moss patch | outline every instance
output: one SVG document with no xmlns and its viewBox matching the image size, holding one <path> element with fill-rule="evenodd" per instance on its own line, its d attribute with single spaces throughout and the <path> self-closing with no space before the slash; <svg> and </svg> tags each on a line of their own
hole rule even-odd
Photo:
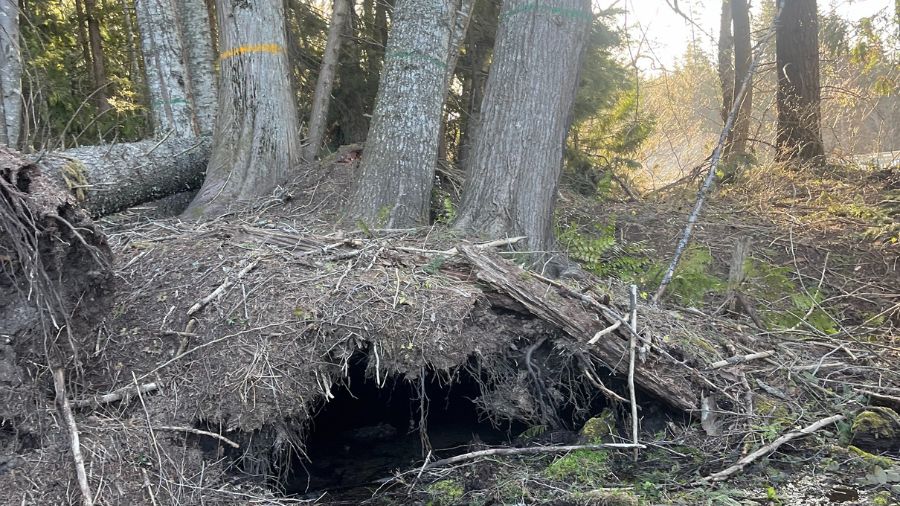
<svg viewBox="0 0 900 506">
<path fill-rule="evenodd" d="M 431 501 L 428 502 L 429 505 L 438 506 L 447 506 L 457 504 L 464 494 L 464 488 L 458 481 L 451 479 L 446 479 L 434 483 L 428 486 L 427 490 L 431 497 Z"/>
<path fill-rule="evenodd" d="M 580 432 L 581 436 L 585 438 L 588 442 L 595 444 L 599 444 L 609 439 L 616 431 L 616 427 L 615 416 L 612 410 L 607 408 L 602 411 L 600 415 L 589 419 L 583 426 Z"/>
<path fill-rule="evenodd" d="M 559 481 L 574 482 L 591 486 L 601 485 L 609 470 L 609 454 L 602 450 L 577 450 L 555 460 L 545 471 L 546 477 Z"/>
</svg>

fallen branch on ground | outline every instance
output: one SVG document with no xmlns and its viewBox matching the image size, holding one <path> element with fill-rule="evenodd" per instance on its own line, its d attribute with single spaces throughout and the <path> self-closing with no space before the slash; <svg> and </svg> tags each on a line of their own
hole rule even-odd
<svg viewBox="0 0 900 506">
<path fill-rule="evenodd" d="M 708 368 L 708 370 L 717 369 L 731 365 L 735 365 L 747 362 L 753 360 L 767 358 L 775 354 L 775 350 L 770 350 L 763 352 L 755 353 L 744 355 L 735 356 L 712 363 Z"/>
<path fill-rule="evenodd" d="M 191 433 L 215 438 L 225 443 L 234 448 L 240 448 L 239 444 L 228 438 L 219 434 L 190 427 L 170 426 L 155 426 L 154 430 L 178 431 Z"/>
<path fill-rule="evenodd" d="M 641 444 L 623 443 L 608 443 L 606 444 L 578 445 L 564 446 L 548 446 L 517 448 L 497 448 L 472 452 L 436 461 L 426 465 L 421 469 L 426 470 L 455 464 L 483 457 L 492 456 L 501 456 L 531 454 L 539 454 L 562 453 L 573 451 L 582 450 L 623 449 L 643 449 L 647 447 Z"/>
<path fill-rule="evenodd" d="M 844 415 L 833 415 L 833 416 L 820 420 L 802 429 L 790 432 L 783 435 L 771 443 L 760 448 L 741 459 L 735 464 L 719 472 L 712 474 L 697 481 L 693 485 L 697 486 L 709 484 L 711 482 L 725 480 L 730 476 L 742 470 L 748 465 L 758 459 L 773 452 L 786 443 L 792 440 L 812 433 L 824 427 L 845 419 Z"/>
<path fill-rule="evenodd" d="M 454 256 L 459 254 L 459 250 L 456 246 L 447 250 L 433 250 L 410 247 L 405 247 L 401 246 L 396 248 L 397 250 L 402 251 L 432 255 Z M 474 248 L 485 249 L 513 245 L 527 238 L 524 236 L 518 236 L 516 237 L 496 240 L 484 243 L 472 245 Z"/>
<path fill-rule="evenodd" d="M 146 383 L 137 388 L 133 385 L 129 385 L 107 394 L 95 396 L 88 398 L 75 400 L 71 401 L 71 405 L 77 408 L 102 405 L 129 399 L 138 389 L 142 393 L 146 393 L 154 391 L 158 389 L 158 383 Z"/>
<path fill-rule="evenodd" d="M 70 442 L 70 446 L 75 467 L 78 484 L 82 495 L 82 504 L 85 506 L 93 506 L 93 497 L 87 479 L 83 456 L 81 450 L 79 432 L 65 390 L 65 370 L 61 367 L 54 370 L 53 374 L 57 405 L 65 421 L 69 436 Z"/>
<path fill-rule="evenodd" d="M 208 295 L 193 305 L 187 312 L 187 316 L 191 316 L 202 309 L 214 299 L 225 292 L 227 289 L 258 265 L 260 259 L 258 258 L 239 271 L 235 279 L 228 279 L 221 284 L 221 285 Z"/>
</svg>

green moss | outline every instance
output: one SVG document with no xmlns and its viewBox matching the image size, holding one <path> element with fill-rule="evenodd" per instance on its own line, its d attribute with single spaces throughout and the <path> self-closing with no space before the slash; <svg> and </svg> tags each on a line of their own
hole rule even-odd
<svg viewBox="0 0 900 506">
<path fill-rule="evenodd" d="M 850 444 L 847 449 L 854 455 L 863 460 L 867 465 L 867 467 L 873 467 L 877 466 L 886 469 L 891 468 L 895 463 L 889 458 L 872 454 Z"/>
<path fill-rule="evenodd" d="M 572 482 L 592 486 L 596 486 L 602 484 L 608 472 L 609 454 L 604 450 L 577 450 L 558 458 L 545 469 L 545 474 L 548 478 L 559 481 Z"/>
<path fill-rule="evenodd" d="M 872 502 L 873 506 L 888 506 L 892 504 L 891 499 L 892 501 L 891 493 L 888 491 L 881 491 L 872 498 Z"/>
<path fill-rule="evenodd" d="M 633 492 L 622 490 L 596 489 L 586 492 L 576 493 L 572 495 L 574 502 L 580 506 L 639 506 L 639 501 Z"/>
<path fill-rule="evenodd" d="M 860 432 L 870 435 L 876 439 L 892 439 L 897 438 L 900 434 L 897 434 L 897 429 L 893 421 L 889 417 L 884 414 L 868 410 L 860 413 L 855 417 L 851 430 L 855 434 Z"/>
<path fill-rule="evenodd" d="M 590 418 L 583 426 L 580 433 L 588 442 L 595 444 L 602 443 L 616 432 L 615 414 L 609 408 L 603 410 L 599 416 Z"/>
<path fill-rule="evenodd" d="M 464 494 L 464 488 L 458 481 L 451 479 L 446 479 L 434 483 L 428 486 L 427 490 L 433 499 L 428 503 L 435 506 L 447 506 L 459 503 Z"/>
<path fill-rule="evenodd" d="M 685 306 L 694 306 L 701 305 L 708 294 L 721 292 L 725 287 L 725 282 L 709 272 L 712 261 L 711 253 L 706 249 L 693 245 L 688 247 L 677 267 L 668 288 L 667 293 Z M 654 265 L 648 273 L 642 285 L 647 286 L 658 286 L 662 279 L 668 267 L 668 261 Z"/>
<path fill-rule="evenodd" d="M 755 397 L 754 402 L 757 414 L 768 417 L 771 422 L 781 425 L 788 426 L 792 424 L 794 419 L 791 412 L 785 404 L 776 400 L 768 396 L 760 395 Z"/>
</svg>

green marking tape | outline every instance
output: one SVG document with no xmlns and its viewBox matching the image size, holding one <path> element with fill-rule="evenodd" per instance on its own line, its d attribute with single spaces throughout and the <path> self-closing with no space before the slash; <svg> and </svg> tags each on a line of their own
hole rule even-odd
<svg viewBox="0 0 900 506">
<path fill-rule="evenodd" d="M 404 59 L 414 61 L 419 61 L 432 64 L 442 69 L 446 69 L 446 63 L 438 59 L 419 51 L 411 50 L 413 51 L 394 51 L 388 52 L 385 56 L 386 59 Z"/>
</svg>

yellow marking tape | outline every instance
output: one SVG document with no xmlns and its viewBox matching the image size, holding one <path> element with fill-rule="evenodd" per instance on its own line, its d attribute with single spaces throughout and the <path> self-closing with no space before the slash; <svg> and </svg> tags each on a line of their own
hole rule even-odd
<svg viewBox="0 0 900 506">
<path fill-rule="evenodd" d="M 258 44 L 256 45 L 247 45 L 228 50 L 220 54 L 219 60 L 223 60 L 247 53 L 261 52 L 275 54 L 282 52 L 283 48 L 279 45 L 275 44 Z"/>
</svg>

